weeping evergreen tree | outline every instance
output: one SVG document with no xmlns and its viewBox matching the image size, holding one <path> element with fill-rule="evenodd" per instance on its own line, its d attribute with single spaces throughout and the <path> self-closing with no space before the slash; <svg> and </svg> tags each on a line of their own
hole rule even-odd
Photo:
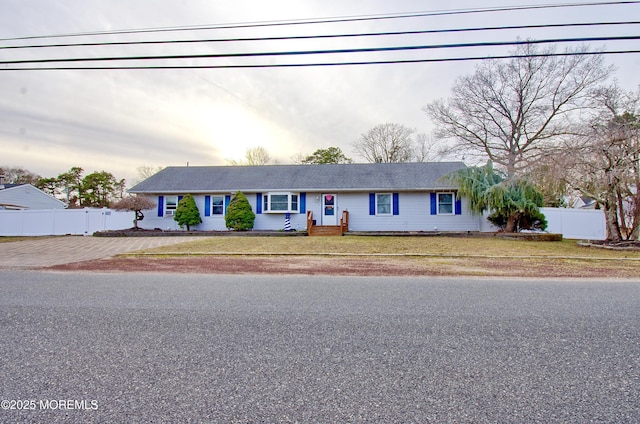
<svg viewBox="0 0 640 424">
<path fill-rule="evenodd" d="M 487 219 L 507 232 L 515 232 L 524 229 L 546 229 L 547 225 L 546 219 L 539 209 L 544 201 L 542 193 L 532 184 L 525 179 L 515 177 L 507 178 L 506 174 L 494 169 L 490 161 L 486 166 L 464 168 L 450 175 L 448 179 L 459 187 L 458 195 L 469 198 L 469 207 L 472 212 L 480 214 L 486 211 L 493 212 Z"/>
</svg>

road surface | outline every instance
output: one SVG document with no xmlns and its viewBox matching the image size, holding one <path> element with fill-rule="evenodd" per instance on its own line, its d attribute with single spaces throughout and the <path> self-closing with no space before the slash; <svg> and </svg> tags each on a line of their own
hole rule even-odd
<svg viewBox="0 0 640 424">
<path fill-rule="evenodd" d="M 0 422 L 518 422 L 637 422 L 640 415 L 640 281 L 609 282 L 460 279 L 279 276 L 51 273 L 19 270 L 0 270 Z"/>
</svg>

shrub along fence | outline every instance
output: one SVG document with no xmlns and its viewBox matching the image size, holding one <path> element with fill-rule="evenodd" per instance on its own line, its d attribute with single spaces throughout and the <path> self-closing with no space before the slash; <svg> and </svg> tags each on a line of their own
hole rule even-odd
<svg viewBox="0 0 640 424">
<path fill-rule="evenodd" d="M 133 227 L 134 212 L 121 212 L 108 209 L 86 209 L 22 210 L 0 210 L 0 236 L 36 236 L 59 235 L 92 235 L 95 231 L 115 230 Z"/>
</svg>

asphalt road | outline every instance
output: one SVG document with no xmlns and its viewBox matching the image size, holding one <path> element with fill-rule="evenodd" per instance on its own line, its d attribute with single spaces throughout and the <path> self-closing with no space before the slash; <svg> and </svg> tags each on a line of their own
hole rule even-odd
<svg viewBox="0 0 640 424">
<path fill-rule="evenodd" d="M 137 274 L 131 275 L 0 271 L 0 422 L 514 422 L 640 422 L 640 282 L 512 281 L 399 278 L 237 276 Z"/>
</svg>

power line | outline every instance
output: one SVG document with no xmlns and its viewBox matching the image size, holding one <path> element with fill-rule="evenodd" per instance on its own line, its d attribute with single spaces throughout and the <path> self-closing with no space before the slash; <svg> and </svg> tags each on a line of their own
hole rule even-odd
<svg viewBox="0 0 640 424">
<path fill-rule="evenodd" d="M 258 41 L 274 41 L 343 38 L 412 35 L 470 32 L 527 29 L 541 29 L 575 27 L 613 26 L 628 25 L 639 25 L 640 21 L 626 21 L 622 22 L 598 22 L 576 23 L 543 24 L 523 25 L 478 27 L 404 31 L 334 34 L 268 37 L 243 37 L 204 39 L 181 40 L 130 41 L 114 42 L 96 42 L 29 45 L 11 46 L 0 46 L 0 50 L 13 49 L 23 49 L 73 47 L 117 46 L 132 45 L 190 44 L 199 43 L 237 42 Z"/>
<path fill-rule="evenodd" d="M 640 50 L 635 50 L 593 51 L 574 52 L 542 53 L 522 55 L 514 54 L 490 56 L 475 56 L 444 58 L 418 59 L 394 60 L 340 62 L 299 63 L 279 64 L 248 64 L 242 65 L 238 64 L 224 65 L 163 65 L 141 66 L 106 66 L 84 67 L 41 67 L 37 68 L 29 67 L 0 68 L 0 71 L 22 71 L 45 70 L 49 71 L 58 70 L 140 70 L 163 69 L 237 69 L 260 68 L 316 67 L 366 65 L 402 64 L 421 63 L 455 62 L 464 61 L 477 61 L 524 58 L 567 56 L 634 54 L 640 53 Z"/>
<path fill-rule="evenodd" d="M 4 38 L 0 41 L 12 41 L 33 39 L 90 36 L 113 35 L 150 33 L 231 29 L 302 25 L 353 22 L 429 17 L 514 11 L 519 11 L 562 8 L 571 8 L 601 6 L 640 4 L 640 0 L 632 1 L 596 2 L 588 2 L 535 5 L 529 5 L 505 7 L 491 7 L 472 9 L 461 9 L 425 12 L 406 13 L 329 18 L 263 22 L 229 24 L 211 25 L 198 25 L 182 27 L 164 27 L 140 29 L 119 30 L 61 34 Z"/>
<path fill-rule="evenodd" d="M 422 45 L 387 47 L 356 48 L 348 49 L 313 50 L 266 52 L 236 53 L 165 55 L 155 56 L 121 56 L 81 58 L 35 59 L 25 59 L 0 62 L 0 65 L 32 64 L 43 63 L 86 62 L 111 61 L 152 60 L 199 59 L 209 59 L 253 57 L 296 56 L 309 55 L 342 54 L 406 51 L 479 47 L 516 46 L 530 44 L 543 44 L 588 42 L 599 41 L 624 41 L 639 40 L 640 36 L 604 36 L 598 37 L 555 38 L 547 39 L 518 41 L 484 42 Z"/>
</svg>

